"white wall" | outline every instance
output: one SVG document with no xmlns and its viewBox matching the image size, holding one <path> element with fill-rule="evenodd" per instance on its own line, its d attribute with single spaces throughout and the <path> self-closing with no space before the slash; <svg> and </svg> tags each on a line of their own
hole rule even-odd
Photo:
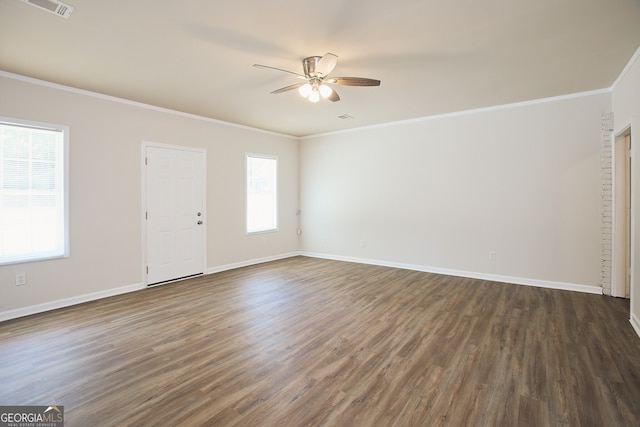
<svg viewBox="0 0 640 427">
<path fill-rule="evenodd" d="M 207 182 L 208 269 L 212 271 L 298 252 L 298 239 L 296 232 L 298 225 L 298 141 L 293 138 L 149 108 L 139 105 L 62 89 L 56 86 L 38 84 L 28 79 L 17 79 L 6 73 L 0 75 L 0 116 L 70 126 L 70 258 L 0 267 L 0 320 L 63 304 L 139 288 L 142 284 L 141 199 L 141 144 L 142 140 L 207 149 Z M 280 230 L 275 233 L 246 236 L 244 226 L 244 183 L 245 151 L 279 156 Z M 19 272 L 26 272 L 28 284 L 22 287 L 15 287 L 15 274 Z"/>
<path fill-rule="evenodd" d="M 639 254 L 640 248 L 640 184 L 640 169 L 638 165 L 640 157 L 640 48 L 638 50 L 614 85 L 612 96 L 612 103 L 614 115 L 614 135 L 631 126 L 632 150 L 632 187 L 632 220 L 632 243 L 632 259 L 631 306 L 631 321 L 636 331 L 640 336 L 640 258 Z"/>
<path fill-rule="evenodd" d="M 208 268 L 213 271 L 295 253 L 300 247 L 296 234 L 298 197 L 302 211 L 303 253 L 314 255 L 399 266 L 500 280 L 598 292 L 600 259 L 600 115 L 614 107 L 617 125 L 640 120 L 640 67 L 637 60 L 615 87 L 612 95 L 605 91 L 411 121 L 307 138 L 299 142 L 292 138 L 140 106 L 0 74 L 0 116 L 70 125 L 71 258 L 0 267 L 0 320 L 37 309 L 52 308 L 58 301 L 71 302 L 138 288 L 142 284 L 140 146 L 142 140 L 207 148 Z M 279 233 L 244 236 L 244 155 L 246 151 L 277 155 L 280 159 L 280 229 Z M 28 285 L 18 288 L 13 283 L 17 272 L 27 272 Z M 640 198 L 637 187 L 634 194 L 634 225 L 638 217 Z M 632 303 L 632 314 L 640 316 L 638 297 Z M 634 226 L 634 247 L 640 247 L 638 232 Z M 640 294 L 637 278 L 632 285 L 632 294 Z M 640 272 L 639 257 L 634 256 L 634 270 Z M 637 168 L 633 171 L 633 182 L 639 182 Z M 489 260 L 489 251 L 496 251 L 496 260 Z"/>
<path fill-rule="evenodd" d="M 300 153 L 303 252 L 311 255 L 403 266 L 432 271 L 532 284 L 600 292 L 600 130 L 601 114 L 610 110 L 610 92 L 606 91 L 406 122 L 306 138 L 301 142 Z M 489 260 L 489 251 L 496 251 L 496 260 Z"/>
</svg>

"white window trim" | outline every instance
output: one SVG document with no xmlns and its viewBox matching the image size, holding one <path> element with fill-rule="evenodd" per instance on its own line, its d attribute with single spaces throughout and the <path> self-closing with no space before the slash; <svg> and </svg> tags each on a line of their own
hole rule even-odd
<svg viewBox="0 0 640 427">
<path fill-rule="evenodd" d="M 0 265 L 11 265 L 43 261 L 55 259 L 68 258 L 70 254 L 69 212 L 69 148 L 70 130 L 69 126 L 7 117 L 0 116 L 0 123 L 8 125 L 22 126 L 32 128 L 38 128 L 46 130 L 50 130 L 61 131 L 63 135 L 63 184 L 64 198 L 63 202 L 64 206 L 64 228 L 63 233 L 64 245 L 62 254 L 51 256 L 45 256 L 27 259 L 8 261 L 4 262 L 0 260 Z"/>
</svg>

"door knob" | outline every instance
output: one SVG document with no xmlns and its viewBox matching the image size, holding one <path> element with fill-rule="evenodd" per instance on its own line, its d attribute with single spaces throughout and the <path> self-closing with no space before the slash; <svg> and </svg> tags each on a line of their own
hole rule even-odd
<svg viewBox="0 0 640 427">
<path fill-rule="evenodd" d="M 202 221 L 198 221 L 197 224 L 200 225 L 204 222 Z"/>
</svg>

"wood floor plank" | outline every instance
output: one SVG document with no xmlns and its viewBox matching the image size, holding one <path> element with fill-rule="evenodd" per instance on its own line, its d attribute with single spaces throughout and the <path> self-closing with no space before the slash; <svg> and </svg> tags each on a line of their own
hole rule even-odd
<svg viewBox="0 0 640 427">
<path fill-rule="evenodd" d="M 296 257 L 201 277 L 14 320 L 0 323 L 0 405 L 65 405 L 66 426 L 135 426 L 158 425 L 187 426 L 526 426 L 636 426 L 640 417 L 640 340 L 629 323 L 629 301 L 601 296 L 513 285 L 376 266 L 300 257 Z"/>
</svg>

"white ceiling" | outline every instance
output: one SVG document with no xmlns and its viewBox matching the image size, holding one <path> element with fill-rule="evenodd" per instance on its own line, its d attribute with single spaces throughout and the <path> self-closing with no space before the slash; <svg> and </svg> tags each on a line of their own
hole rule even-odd
<svg viewBox="0 0 640 427">
<path fill-rule="evenodd" d="M 141 0 L 65 0 L 76 9 L 68 20 L 16 0 L 0 0 L 0 70 L 162 107 L 290 135 L 302 136 L 451 112 L 549 97 L 610 87 L 640 44 L 640 0 L 325 0 L 321 2 L 301 0 L 183 0 L 177 1 Z M 257 63 L 302 73 L 301 58 L 330 52 L 340 57 L 332 76 L 366 77 L 382 80 L 381 87 L 357 87 L 335 86 L 342 99 L 338 102 L 310 103 L 294 91 L 273 95 L 270 91 L 300 81 L 290 74 L 251 67 Z M 354 117 L 348 121 L 337 117 L 345 114 Z"/>
</svg>

